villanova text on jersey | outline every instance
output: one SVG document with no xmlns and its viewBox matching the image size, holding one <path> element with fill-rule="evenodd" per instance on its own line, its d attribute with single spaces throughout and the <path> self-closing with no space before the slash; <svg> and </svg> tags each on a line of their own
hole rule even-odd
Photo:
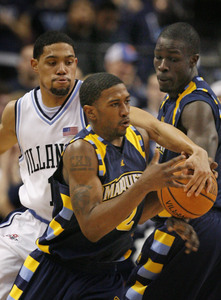
<svg viewBox="0 0 221 300">
<path fill-rule="evenodd" d="M 25 160 L 26 162 L 29 175 L 40 170 L 54 168 L 52 169 L 57 168 L 60 160 L 61 154 L 63 152 L 65 144 L 61 143 L 62 144 L 48 144 L 43 147 L 39 146 L 39 145 L 34 148 L 27 149 L 24 153 Z"/>
</svg>

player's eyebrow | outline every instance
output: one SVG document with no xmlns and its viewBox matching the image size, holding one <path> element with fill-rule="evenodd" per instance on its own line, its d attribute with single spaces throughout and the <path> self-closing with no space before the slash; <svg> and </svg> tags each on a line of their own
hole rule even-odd
<svg viewBox="0 0 221 300">
<path fill-rule="evenodd" d="M 110 103 L 117 101 L 121 101 L 121 99 L 117 98 L 116 99 L 112 99 L 109 101 L 107 102 Z M 124 98 L 127 100 L 131 99 L 130 98 L 130 95 L 129 95 Z"/>
<path fill-rule="evenodd" d="M 55 58 L 59 58 L 59 56 L 51 55 L 45 57 L 46 59 Z M 71 54 L 66 56 L 64 57 L 66 58 L 75 58 L 75 55 Z"/>
</svg>

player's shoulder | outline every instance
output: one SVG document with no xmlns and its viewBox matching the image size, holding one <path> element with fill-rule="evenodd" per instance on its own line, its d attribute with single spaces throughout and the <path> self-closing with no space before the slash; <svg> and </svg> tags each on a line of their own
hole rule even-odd
<svg viewBox="0 0 221 300">
<path fill-rule="evenodd" d="M 79 138 L 71 140 L 69 144 L 67 146 L 64 154 L 65 156 L 70 155 L 83 155 L 84 153 L 88 154 L 92 154 L 90 153 L 94 151 L 90 151 L 93 150 L 93 146 L 87 141 L 82 138 L 79 137 Z"/>
<path fill-rule="evenodd" d="M 7 118 L 11 116 L 14 116 L 15 114 L 15 108 L 16 100 L 12 100 L 8 102 L 4 109 L 3 113 L 2 118 L 4 117 L 8 117 Z"/>
</svg>

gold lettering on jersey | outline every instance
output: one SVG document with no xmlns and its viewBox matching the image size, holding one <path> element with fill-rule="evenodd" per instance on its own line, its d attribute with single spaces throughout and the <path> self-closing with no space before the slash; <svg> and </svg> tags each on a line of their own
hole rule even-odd
<svg viewBox="0 0 221 300">
<path fill-rule="evenodd" d="M 134 174 L 125 174 L 121 177 L 110 183 L 106 185 L 104 185 L 103 189 L 103 201 L 105 201 L 115 197 L 122 194 L 124 192 L 133 184 L 137 181 L 142 174 L 143 173 L 138 173 Z"/>
<path fill-rule="evenodd" d="M 137 211 L 137 208 L 135 208 L 132 212 L 127 219 L 126 219 L 120 224 L 116 227 L 117 230 L 124 231 L 129 231 L 132 227 L 134 223 L 133 219 Z"/>
</svg>

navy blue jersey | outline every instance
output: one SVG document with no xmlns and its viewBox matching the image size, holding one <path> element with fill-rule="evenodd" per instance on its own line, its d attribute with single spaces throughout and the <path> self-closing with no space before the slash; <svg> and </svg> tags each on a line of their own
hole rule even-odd
<svg viewBox="0 0 221 300">
<path fill-rule="evenodd" d="M 220 187 L 216 203 L 212 209 L 204 215 L 195 219 L 190 219 L 189 223 L 192 225 L 199 239 L 200 243 L 198 251 L 187 255 L 185 252 L 185 243 L 176 232 L 169 232 L 164 218 L 169 216 L 164 212 L 159 214 L 160 218 L 155 217 L 156 224 L 156 228 L 148 237 L 144 243 L 140 254 L 137 260 L 137 265 L 131 274 L 126 286 L 125 296 L 125 300 L 145 300 L 149 299 L 154 300 L 164 299 L 177 300 L 220 300 L 221 286 L 220 274 L 221 266 L 221 210 Z M 208 103 L 213 111 L 215 123 L 219 138 L 219 143 L 216 156 L 216 160 L 219 164 L 219 171 L 221 162 L 220 155 L 220 105 L 218 100 L 206 82 L 200 77 L 195 77 L 187 86 L 182 94 L 178 95 L 178 99 L 169 99 L 168 96 L 161 105 L 159 113 L 159 120 L 163 121 L 178 127 L 182 112 L 186 104 L 195 101 L 204 101 Z M 161 148 L 161 162 L 166 161 L 177 155 L 176 153 Z"/>
<path fill-rule="evenodd" d="M 58 169 L 50 179 L 52 190 L 52 197 L 54 204 L 53 218 L 48 227 L 44 235 L 37 240 L 38 247 L 44 252 L 52 255 L 70 268 L 83 265 L 88 267 L 96 262 L 96 268 L 99 268 L 98 264 L 108 263 L 125 259 L 129 256 L 132 240 L 131 235 L 135 228 L 140 218 L 143 207 L 143 202 L 131 213 L 125 221 L 120 224 L 112 231 L 104 237 L 95 243 L 90 242 L 82 233 L 73 211 L 69 194 L 69 187 L 65 183 L 62 174 L 62 158 L 61 163 Z M 130 126 L 127 130 L 121 151 L 110 143 L 104 140 L 92 131 L 90 124 L 78 134 L 70 143 L 78 139 L 82 139 L 93 145 L 98 161 L 98 175 L 103 186 L 103 201 L 114 201 L 114 198 L 126 191 L 142 174 L 146 166 L 146 160 L 143 140 L 140 134 L 134 127 Z"/>
<path fill-rule="evenodd" d="M 203 79 L 202 77 L 194 77 L 192 81 L 187 85 L 183 93 L 179 95 L 177 99 L 170 99 L 168 95 L 161 105 L 159 112 L 158 119 L 162 121 L 173 125 L 177 128 L 181 117 L 182 112 L 185 106 L 190 103 L 196 101 L 203 101 L 209 104 L 213 112 L 215 124 L 219 139 L 218 144 L 218 148 L 216 154 L 215 160 L 221 167 L 221 105 L 218 99 L 207 83 Z M 179 154 L 173 152 L 166 149 L 160 148 L 161 155 L 160 160 L 162 162 L 167 161 L 172 158 Z M 218 190 L 219 190 L 216 202 L 215 201 L 214 207 L 221 207 L 221 175 L 218 178 Z M 220 167 L 216 170 L 219 171 Z"/>
</svg>

